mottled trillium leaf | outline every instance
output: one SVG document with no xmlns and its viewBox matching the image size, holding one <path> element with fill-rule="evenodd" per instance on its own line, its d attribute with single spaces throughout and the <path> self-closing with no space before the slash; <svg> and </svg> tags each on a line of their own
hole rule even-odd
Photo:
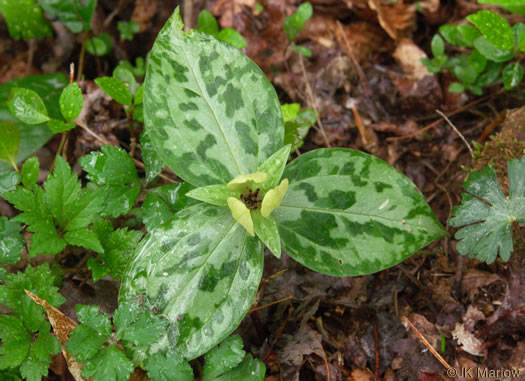
<svg viewBox="0 0 525 381">
<path fill-rule="evenodd" d="M 267 179 L 260 185 L 261 191 L 265 192 L 277 186 L 281 178 L 286 165 L 288 159 L 290 155 L 291 145 L 286 145 L 276 152 L 265 161 L 258 169 L 259 172 L 263 172 L 268 174 Z"/>
<path fill-rule="evenodd" d="M 245 228 L 248 233 L 252 236 L 254 236 L 254 229 L 253 222 L 250 211 L 244 203 L 240 200 L 234 197 L 229 197 L 227 200 L 228 207 L 230 210 L 233 217 L 241 226 Z"/>
<path fill-rule="evenodd" d="M 281 204 L 282 200 L 286 194 L 288 190 L 289 182 L 286 177 L 278 186 L 272 189 L 266 193 L 262 201 L 261 210 L 261 215 L 266 218 Z"/>
<path fill-rule="evenodd" d="M 8 107 L 11 114 L 23 122 L 29 124 L 39 124 L 50 120 L 44 102 L 36 92 L 32 90 L 23 88 L 12 88 L 8 102 Z"/>
<path fill-rule="evenodd" d="M 251 189 L 253 184 L 258 184 L 262 183 L 266 181 L 268 176 L 265 172 L 258 172 L 247 174 L 243 174 L 238 176 L 232 180 L 227 184 L 227 189 L 239 192 L 243 192 Z"/>
<path fill-rule="evenodd" d="M 228 207 L 227 199 L 231 197 L 232 198 L 239 198 L 241 194 L 233 190 L 227 188 L 227 186 L 222 184 L 212 185 L 196 188 L 188 192 L 187 196 L 197 200 L 205 202 L 211 204 L 224 207 Z"/>
<path fill-rule="evenodd" d="M 146 179 L 148 182 L 152 180 L 161 173 L 161 171 L 164 165 L 153 145 L 149 136 L 145 129 L 140 136 L 140 144 L 141 150 L 146 172 Z M 137 101 L 138 91 L 135 97 L 135 102 Z M 144 87 L 140 87 L 141 90 Z"/>
<path fill-rule="evenodd" d="M 178 176 L 195 186 L 201 186 L 226 183 L 240 174 L 253 173 L 272 154 L 282 146 L 284 130 L 280 107 L 275 90 L 262 71 L 239 50 L 212 37 L 195 31 L 184 33 L 178 8 L 158 36 L 148 59 L 147 72 L 144 88 L 144 118 L 148 132 L 162 159 Z"/>
<path fill-rule="evenodd" d="M 262 275 L 263 263 L 263 247 L 259 240 L 248 235 L 245 229 L 235 222 L 228 209 L 200 203 L 179 211 L 170 222 L 156 228 L 143 240 L 122 281 L 119 298 L 120 302 L 140 297 L 150 306 L 166 316 L 170 322 L 166 335 L 158 342 L 159 350 L 170 347 L 182 354 L 189 360 L 202 355 L 230 335 L 244 317 L 253 302 Z"/>
<path fill-rule="evenodd" d="M 132 95 L 130 90 L 124 83 L 117 79 L 112 77 L 103 77 L 95 79 L 95 83 L 108 95 L 119 104 L 127 106 L 132 106 Z"/>
<path fill-rule="evenodd" d="M 277 225 L 273 216 L 262 217 L 260 211 L 256 210 L 251 212 L 251 216 L 253 220 L 254 226 L 254 230 L 256 235 L 277 258 L 280 258 L 281 254 L 281 245 L 279 231 Z"/>
<path fill-rule="evenodd" d="M 521 223 L 525 222 L 525 168 L 525 157 L 507 161 L 509 185 L 509 198 L 505 197 L 498 184 L 496 173 L 493 168 L 485 167 L 479 172 L 471 173 L 464 183 L 464 188 L 469 193 L 463 193 L 461 204 L 452 210 L 454 217 L 448 223 L 455 227 L 464 227 L 456 232 L 455 238 L 459 240 L 457 250 L 462 254 L 489 263 L 494 262 L 498 255 L 505 261 L 509 260 L 513 250 L 512 225 L 515 222 Z"/>
<path fill-rule="evenodd" d="M 64 119 L 68 121 L 72 121 L 76 119 L 80 113 L 82 109 L 83 105 L 83 97 L 82 92 L 80 88 L 76 82 L 73 82 L 66 87 L 61 94 L 59 103 L 61 112 Z"/>
<path fill-rule="evenodd" d="M 346 149 L 318 149 L 302 155 L 287 166 L 283 176 L 290 180 L 290 187 L 280 206 L 272 213 L 278 225 L 283 249 L 293 258 L 307 267 L 322 273 L 335 276 L 350 276 L 374 273 L 399 263 L 434 240 L 446 236 L 446 233 L 421 194 L 409 179 L 380 159 L 362 152 Z"/>
<path fill-rule="evenodd" d="M 11 164 L 13 168 L 17 169 L 16 160 L 18 153 L 19 146 L 20 142 L 20 132 L 19 127 L 15 124 L 11 122 L 5 121 L 4 122 L 0 121 L 0 160 L 3 160 Z"/>
</svg>

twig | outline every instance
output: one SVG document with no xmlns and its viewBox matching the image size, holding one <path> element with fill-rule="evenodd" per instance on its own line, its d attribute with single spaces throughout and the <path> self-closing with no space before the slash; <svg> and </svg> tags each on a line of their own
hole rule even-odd
<svg viewBox="0 0 525 381">
<path fill-rule="evenodd" d="M 304 64 L 304 60 L 302 55 L 299 55 L 301 67 L 304 79 L 304 83 L 305 83 L 310 105 L 313 109 L 316 116 L 317 122 L 319 126 L 319 129 L 327 147 L 329 148 L 331 147 L 327 137 L 322 123 L 320 119 L 313 93 L 308 80 Z"/>
<path fill-rule="evenodd" d="M 364 127 L 363 123 L 358 110 L 354 103 L 351 109 L 353 114 L 355 123 L 358 130 L 362 138 L 363 142 L 365 146 L 368 146 L 368 139 L 366 135 L 366 131 Z"/>
<path fill-rule="evenodd" d="M 451 367 L 443 358 L 433 347 L 419 331 L 410 321 L 407 317 L 403 317 L 403 321 L 407 324 L 427 348 L 434 356 L 447 370 L 451 368 Z"/>
<path fill-rule="evenodd" d="M 247 312 L 249 313 L 261 310 L 273 305 L 286 301 L 292 299 L 292 295 L 290 295 L 285 298 L 272 302 L 262 306 L 252 308 Z"/>
<path fill-rule="evenodd" d="M 438 114 L 442 116 L 449 125 L 460 137 L 467 147 L 470 152 L 472 157 L 474 157 L 474 153 L 471 146 L 470 145 L 463 135 L 461 133 L 454 125 L 444 113 L 439 110 L 435 110 Z"/>
<path fill-rule="evenodd" d="M 374 321 L 373 325 L 373 329 L 375 348 L 375 370 L 374 375 L 376 380 L 379 380 L 379 363 L 380 359 L 379 344 L 379 340 L 378 336 L 377 325 L 375 321 Z"/>
<path fill-rule="evenodd" d="M 186 33 L 187 32 L 191 29 L 192 25 L 193 17 L 193 1 L 191 0 L 185 0 L 183 4 L 184 29 Z"/>
<path fill-rule="evenodd" d="M 86 30 L 83 34 L 82 39 L 82 43 L 81 50 L 79 58 L 79 62 L 77 76 L 77 81 L 80 81 L 82 78 L 82 74 L 84 65 L 86 46 L 88 38 L 88 33 L 90 33 Z"/>
</svg>

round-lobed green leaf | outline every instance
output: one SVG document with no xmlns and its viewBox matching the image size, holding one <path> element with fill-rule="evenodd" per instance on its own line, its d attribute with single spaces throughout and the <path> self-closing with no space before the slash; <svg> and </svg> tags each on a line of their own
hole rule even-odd
<svg viewBox="0 0 525 381">
<path fill-rule="evenodd" d="M 281 204 L 273 213 L 278 226 L 284 250 L 293 258 L 312 270 L 334 276 L 353 276 L 373 273 L 394 266 L 434 240 L 447 235 L 422 195 L 410 180 L 380 159 L 362 152 L 341 148 L 337 149 L 318 149 L 302 155 L 287 166 L 282 178 L 290 180 L 290 187 Z"/>
<path fill-rule="evenodd" d="M 108 77 L 95 78 L 95 83 L 108 95 L 119 104 L 127 106 L 132 106 L 132 95 L 129 88 L 123 83 L 119 80 L 115 78 Z"/>
<path fill-rule="evenodd" d="M 8 107 L 11 114 L 22 122 L 29 124 L 39 124 L 50 120 L 45 104 L 38 94 L 33 90 L 22 88 L 12 88 L 8 102 Z"/>
<path fill-rule="evenodd" d="M 513 33 L 508 21 L 498 14 L 489 10 L 483 10 L 467 16 L 467 20 L 476 26 L 484 37 L 493 45 L 500 50 L 512 50 L 513 46 Z"/>
<path fill-rule="evenodd" d="M 519 62 L 515 62 L 507 65 L 503 70 L 502 76 L 505 89 L 509 90 L 515 87 L 522 81 L 523 77 L 523 68 Z"/>
<path fill-rule="evenodd" d="M 66 121 L 72 121 L 76 119 L 80 113 L 82 109 L 83 105 L 83 99 L 82 92 L 80 88 L 76 82 L 73 82 L 66 87 L 61 94 L 59 104 L 62 115 Z"/>
</svg>

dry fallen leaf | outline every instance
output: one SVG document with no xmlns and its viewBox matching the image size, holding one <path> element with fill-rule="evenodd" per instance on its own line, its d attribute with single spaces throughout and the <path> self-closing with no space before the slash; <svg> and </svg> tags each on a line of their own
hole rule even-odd
<svg viewBox="0 0 525 381">
<path fill-rule="evenodd" d="M 484 355 L 482 350 L 483 342 L 480 340 L 473 334 L 465 330 L 464 324 L 457 323 L 453 332 L 452 333 L 453 337 L 458 343 L 461 348 L 466 352 L 476 356 L 482 356 Z"/>
</svg>

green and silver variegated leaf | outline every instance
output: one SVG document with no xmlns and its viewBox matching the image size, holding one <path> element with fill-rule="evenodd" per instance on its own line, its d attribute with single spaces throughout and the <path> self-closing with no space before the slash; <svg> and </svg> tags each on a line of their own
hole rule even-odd
<svg viewBox="0 0 525 381">
<path fill-rule="evenodd" d="M 409 179 L 378 158 L 362 152 L 346 149 L 318 149 L 302 155 L 287 166 L 282 177 L 290 180 L 289 189 L 280 206 L 272 214 L 277 222 L 284 250 L 294 259 L 313 270 L 333 276 L 352 276 L 373 273 L 394 266 L 434 240 L 447 235 L 421 194 Z"/>
<path fill-rule="evenodd" d="M 166 315 L 170 322 L 166 335 L 155 347 L 159 349 L 171 348 L 189 359 L 195 358 L 206 352 L 228 336 L 238 326 L 252 304 L 262 275 L 263 265 L 263 247 L 259 240 L 248 235 L 245 229 L 232 218 L 229 209 L 200 203 L 177 212 L 173 220 L 152 230 L 138 249 L 124 276 L 120 292 L 120 301 L 139 297 L 156 311 Z"/>
<path fill-rule="evenodd" d="M 241 174 L 253 173 L 265 160 L 283 145 L 284 129 L 281 110 L 275 90 L 259 67 L 237 49 L 208 35 L 193 31 L 186 33 L 182 31 L 182 23 L 178 8 L 160 33 L 148 58 L 147 73 L 144 88 L 144 117 L 147 130 L 163 161 L 181 178 L 195 186 L 201 186 L 226 183 Z"/>
</svg>

